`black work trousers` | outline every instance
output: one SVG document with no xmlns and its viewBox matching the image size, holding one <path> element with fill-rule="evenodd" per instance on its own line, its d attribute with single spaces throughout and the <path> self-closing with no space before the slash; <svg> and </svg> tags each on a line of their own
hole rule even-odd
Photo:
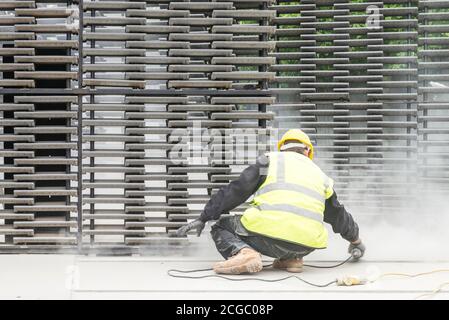
<svg viewBox="0 0 449 320">
<path fill-rule="evenodd" d="M 221 255 L 226 259 L 238 253 L 242 248 L 249 247 L 264 255 L 274 258 L 283 259 L 301 258 L 312 252 L 314 249 L 287 242 L 252 233 L 244 228 L 240 220 L 241 215 L 236 215 L 234 216 L 222 216 L 212 227 L 211 234 L 217 248 Z"/>
</svg>

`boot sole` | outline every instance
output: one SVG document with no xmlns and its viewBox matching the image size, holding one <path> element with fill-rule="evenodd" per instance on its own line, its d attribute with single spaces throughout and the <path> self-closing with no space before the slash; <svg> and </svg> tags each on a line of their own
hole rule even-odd
<svg viewBox="0 0 449 320">
<path fill-rule="evenodd" d="M 236 275 L 244 273 L 256 273 L 261 271 L 263 267 L 261 259 L 259 258 L 252 257 L 247 261 L 240 265 L 227 267 L 215 267 L 213 268 L 216 273 L 221 274 L 229 274 Z"/>
<path fill-rule="evenodd" d="M 301 273 L 303 271 L 302 267 L 284 267 L 274 266 L 273 264 L 273 268 L 276 269 L 289 272 L 292 273 Z"/>
<path fill-rule="evenodd" d="M 276 269 L 289 272 L 292 273 L 302 273 L 303 269 L 302 271 L 302 268 L 274 268 Z"/>
<path fill-rule="evenodd" d="M 302 268 L 287 268 L 285 269 L 284 270 L 291 273 L 302 273 L 303 269 L 302 271 Z"/>
</svg>

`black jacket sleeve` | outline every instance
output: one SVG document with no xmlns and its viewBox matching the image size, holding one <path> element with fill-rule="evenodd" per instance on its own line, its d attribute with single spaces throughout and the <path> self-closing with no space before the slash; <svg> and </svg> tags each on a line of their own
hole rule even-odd
<svg viewBox="0 0 449 320">
<path fill-rule="evenodd" d="M 334 190 L 333 195 L 325 201 L 324 222 L 331 224 L 332 228 L 335 233 L 339 233 L 346 240 L 352 242 L 357 240 L 359 236 L 359 228 L 357 224 L 354 220 L 351 214 L 347 212 L 343 205 L 340 204 L 337 198 L 337 195 Z"/>
<path fill-rule="evenodd" d="M 204 222 L 211 220 L 215 220 L 219 218 L 221 214 L 226 213 L 230 211 L 245 202 L 252 194 L 256 192 L 259 187 L 266 179 L 266 169 L 268 164 L 268 160 L 266 156 L 261 156 L 254 165 L 247 167 L 241 174 L 238 179 L 233 181 L 226 186 L 221 188 L 218 192 L 211 197 L 200 216 L 200 220 Z"/>
</svg>

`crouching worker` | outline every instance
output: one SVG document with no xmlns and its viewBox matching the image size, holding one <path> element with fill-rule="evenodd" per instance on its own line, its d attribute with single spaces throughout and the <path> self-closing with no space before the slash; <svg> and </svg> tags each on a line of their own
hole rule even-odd
<svg viewBox="0 0 449 320">
<path fill-rule="evenodd" d="M 339 202 L 333 187 L 333 182 L 313 161 L 313 147 L 309 138 L 304 132 L 298 129 L 288 131 L 278 143 L 278 152 L 272 152 L 258 158 L 257 163 L 245 169 L 237 180 L 222 188 L 208 201 L 200 218 L 177 230 L 177 236 L 184 236 L 191 230 L 196 230 L 199 237 L 207 221 L 219 219 L 212 227 L 211 234 L 219 253 L 227 260 L 215 264 L 213 268 L 216 273 L 229 274 L 254 273 L 262 270 L 261 254 L 276 258 L 272 267 L 293 272 L 302 272 L 303 258 L 316 249 L 327 248 L 328 234 L 323 222 L 329 223 L 334 231 L 350 242 L 349 253 L 358 252 L 358 257 L 363 256 L 365 248 L 360 239 L 358 226 L 351 216 Z M 241 215 L 219 217 L 245 202 L 251 195 L 255 195 L 249 208 Z"/>
</svg>

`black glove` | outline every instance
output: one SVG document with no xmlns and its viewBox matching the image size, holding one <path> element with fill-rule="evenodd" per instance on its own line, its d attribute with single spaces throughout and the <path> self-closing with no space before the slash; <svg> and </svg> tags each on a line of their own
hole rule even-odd
<svg viewBox="0 0 449 320">
<path fill-rule="evenodd" d="M 176 236 L 179 237 L 184 237 L 190 230 L 195 229 L 197 230 L 197 234 L 198 238 L 201 234 L 201 233 L 205 226 L 205 223 L 202 221 L 198 219 L 195 220 L 180 228 L 176 231 Z"/>
<path fill-rule="evenodd" d="M 348 254 L 349 252 L 355 261 L 356 260 L 360 259 L 364 255 L 366 248 L 364 244 L 360 241 L 359 243 L 353 244 L 355 243 L 350 243 L 348 250 Z"/>
</svg>

